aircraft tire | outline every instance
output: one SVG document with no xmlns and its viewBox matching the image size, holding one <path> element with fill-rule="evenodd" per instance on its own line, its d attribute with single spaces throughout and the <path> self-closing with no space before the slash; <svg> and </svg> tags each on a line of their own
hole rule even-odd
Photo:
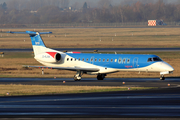
<svg viewBox="0 0 180 120">
<path fill-rule="evenodd" d="M 81 81 L 81 79 L 78 79 L 78 78 L 74 76 L 74 80 L 77 81 Z"/>
<path fill-rule="evenodd" d="M 162 75 L 160 78 L 161 81 L 164 81 L 165 79 L 164 75 L 163 77 Z"/>
<path fill-rule="evenodd" d="M 104 80 L 105 76 L 104 78 L 104 75 L 98 75 L 97 78 L 97 80 Z"/>
<path fill-rule="evenodd" d="M 78 81 L 77 77 L 74 77 L 74 81 Z"/>
</svg>

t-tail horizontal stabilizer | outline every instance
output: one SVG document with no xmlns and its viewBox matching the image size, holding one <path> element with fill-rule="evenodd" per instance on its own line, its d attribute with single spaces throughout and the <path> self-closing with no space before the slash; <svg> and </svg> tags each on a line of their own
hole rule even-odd
<svg viewBox="0 0 180 120">
<path fill-rule="evenodd" d="M 19 34 L 29 34 L 31 39 L 32 44 L 35 55 L 35 56 L 39 54 L 48 51 L 46 50 L 50 50 L 51 49 L 47 49 L 40 35 L 43 34 L 52 34 L 52 32 L 36 32 L 32 31 L 20 32 L 14 32 L 10 31 L 6 33 Z"/>
<path fill-rule="evenodd" d="M 32 31 L 20 32 L 15 32 L 9 31 L 6 33 L 19 34 L 29 34 L 31 37 L 31 35 L 35 35 L 48 34 L 52 34 L 52 32 L 36 32 Z"/>
</svg>

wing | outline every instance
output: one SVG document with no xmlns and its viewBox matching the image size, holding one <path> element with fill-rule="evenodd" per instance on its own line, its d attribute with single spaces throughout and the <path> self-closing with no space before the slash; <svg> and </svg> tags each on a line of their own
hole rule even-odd
<svg viewBox="0 0 180 120">
<path fill-rule="evenodd" d="M 91 72 L 96 72 L 100 70 L 99 68 L 84 68 L 76 66 L 74 67 L 57 67 L 43 66 L 31 66 L 25 65 L 22 67 L 30 68 L 28 67 L 34 68 L 38 68 L 51 69 L 55 69 L 64 70 L 77 71 Z"/>
</svg>

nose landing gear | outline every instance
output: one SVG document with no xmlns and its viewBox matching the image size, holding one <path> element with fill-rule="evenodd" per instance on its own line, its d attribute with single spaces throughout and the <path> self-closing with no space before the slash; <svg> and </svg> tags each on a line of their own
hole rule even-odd
<svg viewBox="0 0 180 120">
<path fill-rule="evenodd" d="M 77 71 L 76 75 L 74 77 L 75 82 L 76 81 L 80 81 L 81 80 L 82 72 L 81 71 Z"/>
<path fill-rule="evenodd" d="M 161 79 L 162 81 L 166 79 L 165 78 L 164 75 L 161 75 L 160 77 L 160 81 Z"/>
</svg>

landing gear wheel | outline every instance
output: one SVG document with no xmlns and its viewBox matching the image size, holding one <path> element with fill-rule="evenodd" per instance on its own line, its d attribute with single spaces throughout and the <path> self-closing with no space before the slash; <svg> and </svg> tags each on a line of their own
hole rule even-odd
<svg viewBox="0 0 180 120">
<path fill-rule="evenodd" d="M 104 74 L 99 74 L 97 77 L 98 80 L 104 80 L 104 79 L 106 75 Z"/>
<path fill-rule="evenodd" d="M 77 73 L 74 77 L 75 82 L 76 81 L 80 81 L 81 79 L 82 72 L 81 71 L 77 71 Z"/>
<path fill-rule="evenodd" d="M 78 78 L 74 76 L 74 80 L 77 81 L 79 81 L 76 79 Z"/>
<path fill-rule="evenodd" d="M 81 79 L 81 77 L 78 77 L 74 76 L 74 80 L 76 81 L 80 81 Z"/>
<path fill-rule="evenodd" d="M 165 80 L 165 79 L 164 75 L 161 75 L 160 80 L 163 80 L 161 81 Z"/>
<path fill-rule="evenodd" d="M 78 79 L 77 80 L 77 81 L 81 81 L 81 78 L 80 78 Z"/>
</svg>

